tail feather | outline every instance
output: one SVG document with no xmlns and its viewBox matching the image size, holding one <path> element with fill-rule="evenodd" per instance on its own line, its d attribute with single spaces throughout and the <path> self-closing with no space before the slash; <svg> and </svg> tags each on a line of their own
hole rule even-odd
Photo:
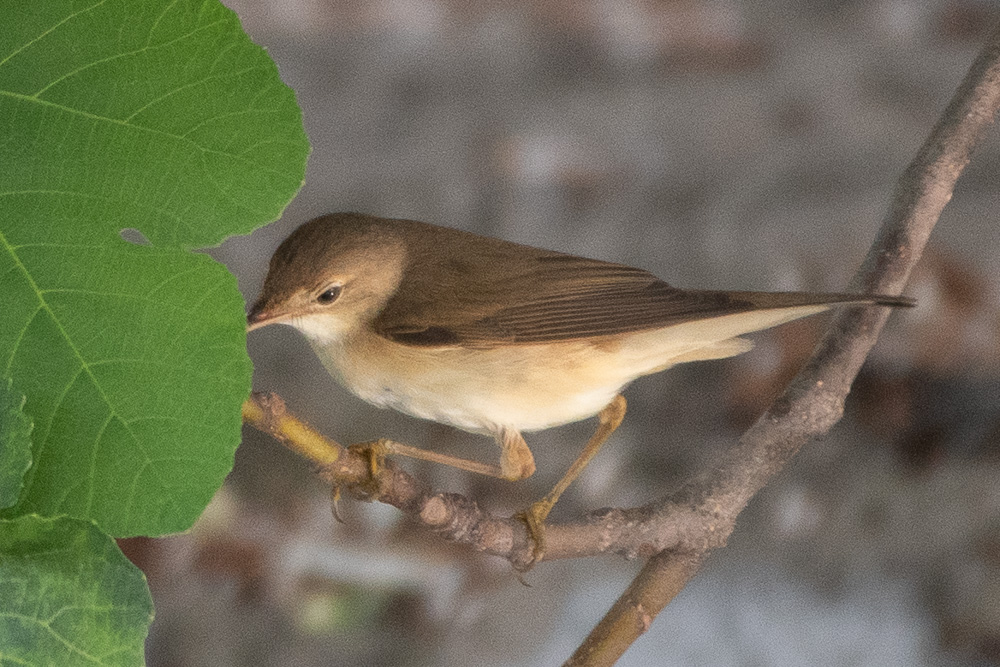
<svg viewBox="0 0 1000 667">
<path fill-rule="evenodd" d="M 715 291 L 711 290 L 685 290 L 690 295 L 704 297 L 706 301 L 711 301 L 713 297 L 722 298 L 730 302 L 743 302 L 751 307 L 747 310 L 781 308 L 812 305 L 867 304 L 895 307 L 915 307 L 916 301 L 909 297 L 875 294 L 796 292 Z"/>
</svg>

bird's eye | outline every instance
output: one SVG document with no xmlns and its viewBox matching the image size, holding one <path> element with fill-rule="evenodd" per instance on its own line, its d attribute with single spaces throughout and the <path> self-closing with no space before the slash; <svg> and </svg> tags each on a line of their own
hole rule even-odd
<svg viewBox="0 0 1000 667">
<path fill-rule="evenodd" d="M 316 297 L 316 301 L 321 304 L 326 305 L 331 304 L 338 299 L 342 291 L 342 286 L 338 285 L 331 285 Z"/>
</svg>

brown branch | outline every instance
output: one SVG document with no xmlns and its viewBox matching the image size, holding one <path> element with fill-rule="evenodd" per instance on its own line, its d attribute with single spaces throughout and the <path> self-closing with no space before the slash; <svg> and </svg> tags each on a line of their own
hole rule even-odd
<svg viewBox="0 0 1000 667">
<path fill-rule="evenodd" d="M 707 556 L 709 551 L 679 553 L 671 552 L 662 552 L 650 558 L 634 580 L 592 632 L 587 642 L 581 645 L 563 667 L 579 667 L 596 664 L 613 664 L 633 642 L 635 638 L 647 631 L 656 616 L 669 601 L 673 599 L 696 573 Z"/>
<path fill-rule="evenodd" d="M 517 567 L 524 567 L 532 561 L 532 547 L 524 522 L 510 517 L 497 517 L 480 509 L 475 502 L 459 494 L 436 492 L 389 460 L 380 461 L 373 478 L 370 458 L 359 448 L 346 448 L 321 434 L 287 411 L 284 401 L 276 395 L 254 392 L 243 405 L 243 418 L 245 422 L 274 437 L 287 447 L 311 461 L 316 466 L 321 477 L 335 487 L 341 488 L 354 497 L 363 500 L 377 500 L 398 508 L 419 524 L 439 534 L 447 540 L 469 545 L 477 550 L 506 558 Z"/>
<path fill-rule="evenodd" d="M 326 437 L 286 410 L 285 402 L 276 395 L 255 392 L 243 405 L 244 421 L 278 440 L 287 447 L 311 461 L 323 479 L 359 500 L 376 500 L 396 507 L 408 515 L 410 519 L 450 541 L 468 545 L 478 551 L 505 558 L 519 569 L 532 563 L 533 546 L 523 521 L 512 517 L 499 517 L 479 508 L 473 500 L 456 493 L 437 492 L 399 467 L 391 460 L 383 461 L 372 479 L 369 458 L 357 449 L 349 449 Z M 651 556 L 663 550 L 706 550 L 724 544 L 731 522 L 715 508 L 687 501 L 678 493 L 670 498 L 639 508 L 598 510 L 575 522 L 546 525 L 546 560 L 583 557 L 617 552 L 630 558 Z"/>
<path fill-rule="evenodd" d="M 826 433 L 840 418 L 849 388 L 889 315 L 884 308 L 849 308 L 839 312 L 808 363 L 766 413 L 745 433 L 738 444 L 712 472 L 689 484 L 654 508 L 657 513 L 670 513 L 686 502 L 709 510 L 716 522 L 716 541 L 722 542 L 731 531 L 736 516 L 759 489 L 788 463 L 804 443 Z M 924 145 L 899 180 L 892 203 L 866 259 L 852 281 L 852 286 L 865 291 L 893 294 L 900 292 L 919 258 L 933 228 L 952 194 L 956 181 L 1000 108 L 1000 27 L 993 32 Z M 566 664 L 590 667 L 610 665 L 644 632 L 652 618 L 634 623 L 637 608 L 654 617 L 694 575 L 708 551 L 665 551 L 649 560 L 626 591 Z"/>
</svg>

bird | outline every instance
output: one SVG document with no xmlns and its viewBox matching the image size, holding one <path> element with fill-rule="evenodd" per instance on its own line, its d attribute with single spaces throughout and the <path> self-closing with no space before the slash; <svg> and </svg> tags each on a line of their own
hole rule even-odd
<svg viewBox="0 0 1000 667">
<path fill-rule="evenodd" d="M 536 462 L 522 434 L 599 416 L 598 427 L 576 460 L 551 491 L 521 514 L 535 539 L 536 561 L 544 551 L 544 522 L 557 500 L 623 420 L 627 406 L 621 392 L 633 380 L 684 363 L 730 357 L 750 350 L 753 344 L 741 336 L 844 305 L 911 306 L 915 302 L 900 296 L 838 293 L 693 290 L 672 287 L 644 269 L 534 247 L 413 220 L 391 219 L 359 213 L 329 213 L 302 224 L 274 251 L 260 294 L 246 316 L 248 331 L 279 323 L 301 331 L 332 378 L 358 397 L 371 404 L 474 433 L 492 436 L 500 446 L 499 466 L 410 447 L 400 453 L 514 481 L 533 475 Z"/>
</svg>

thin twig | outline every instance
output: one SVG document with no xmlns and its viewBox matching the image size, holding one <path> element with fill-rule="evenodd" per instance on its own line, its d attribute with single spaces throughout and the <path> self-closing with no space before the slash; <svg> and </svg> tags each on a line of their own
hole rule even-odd
<svg viewBox="0 0 1000 667">
<path fill-rule="evenodd" d="M 349 449 L 324 436 L 287 411 L 283 400 L 275 395 L 254 392 L 243 406 L 243 417 L 245 422 L 274 437 L 287 447 L 311 461 L 323 479 L 360 500 L 376 500 L 397 507 L 417 523 L 451 541 L 468 545 L 477 550 L 506 558 L 517 567 L 523 567 L 531 563 L 533 547 L 523 521 L 510 517 L 497 517 L 480 509 L 475 502 L 459 494 L 436 492 L 389 460 L 379 461 L 373 478 L 370 458 L 359 449 Z"/>
<path fill-rule="evenodd" d="M 563 667 L 579 667 L 592 664 L 613 664 L 632 643 L 636 637 L 646 632 L 656 616 L 669 601 L 673 599 L 696 573 L 707 556 L 707 551 L 677 553 L 673 552 L 662 552 L 650 558 L 635 579 L 591 633 L 594 639 L 581 645 Z"/>
<path fill-rule="evenodd" d="M 381 461 L 374 480 L 371 473 L 370 459 L 358 450 L 349 449 L 324 436 L 288 411 L 282 399 L 274 394 L 254 392 L 243 406 L 243 421 L 270 435 L 313 463 L 324 480 L 359 500 L 376 500 L 396 507 L 408 515 L 410 519 L 450 541 L 467 545 L 478 551 L 506 559 L 518 568 L 528 566 L 534 557 L 532 542 L 523 521 L 517 518 L 497 516 L 480 508 L 473 500 L 459 494 L 435 491 L 390 460 Z M 575 558 L 615 553 L 631 558 L 652 556 L 663 550 L 689 551 L 710 549 L 723 544 L 728 532 L 721 528 L 722 517 L 712 508 L 688 502 L 678 495 L 642 507 L 597 510 L 576 521 L 546 525 L 546 548 L 544 560 Z"/>
</svg>

